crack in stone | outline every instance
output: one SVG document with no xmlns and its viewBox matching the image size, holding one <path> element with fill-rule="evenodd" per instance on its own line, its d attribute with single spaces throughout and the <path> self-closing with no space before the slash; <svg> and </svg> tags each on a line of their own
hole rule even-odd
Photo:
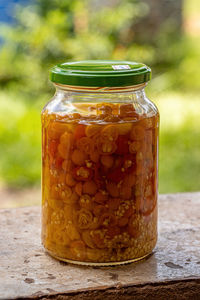
<svg viewBox="0 0 200 300">
<path fill-rule="evenodd" d="M 171 262 L 167 262 L 165 263 L 164 263 L 167 267 L 175 269 L 183 269 L 183 267 L 179 265 L 175 264 Z"/>
</svg>

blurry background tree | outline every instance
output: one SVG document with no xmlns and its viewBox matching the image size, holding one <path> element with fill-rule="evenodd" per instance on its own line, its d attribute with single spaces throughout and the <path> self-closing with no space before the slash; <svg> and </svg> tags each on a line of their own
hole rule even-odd
<svg viewBox="0 0 200 300">
<path fill-rule="evenodd" d="M 199 116 L 200 104 L 198 94 L 200 90 L 199 80 L 200 76 L 199 60 L 200 56 L 200 31 L 198 23 L 192 24 L 193 19 L 198 20 L 200 16 L 200 2 L 196 0 L 104 0 L 100 1 L 96 0 L 35 0 L 25 4 L 16 6 L 13 12 L 14 22 L 10 24 L 2 22 L 0 26 L 0 93 L 0 180 L 4 186 L 21 188 L 25 186 L 38 185 L 40 181 L 40 113 L 43 106 L 53 94 L 54 90 L 48 79 L 48 71 L 53 65 L 63 61 L 89 59 L 125 59 L 145 62 L 153 68 L 153 79 L 148 89 L 148 94 L 157 104 L 161 113 L 160 160 L 160 192 L 170 192 L 200 190 L 200 120 Z M 197 27 L 195 35 L 193 29 Z"/>
</svg>

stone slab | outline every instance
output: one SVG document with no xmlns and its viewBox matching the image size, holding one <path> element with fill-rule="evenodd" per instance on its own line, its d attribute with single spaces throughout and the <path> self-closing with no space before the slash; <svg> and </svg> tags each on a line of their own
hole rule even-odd
<svg viewBox="0 0 200 300">
<path fill-rule="evenodd" d="M 176 299 L 200 299 L 200 193 L 194 193 L 159 195 L 159 239 L 153 255 L 146 260 L 124 266 L 96 268 L 70 265 L 55 260 L 46 254 L 40 243 L 40 207 L 31 207 L 0 210 L 0 299 L 107 299 Z"/>
</svg>

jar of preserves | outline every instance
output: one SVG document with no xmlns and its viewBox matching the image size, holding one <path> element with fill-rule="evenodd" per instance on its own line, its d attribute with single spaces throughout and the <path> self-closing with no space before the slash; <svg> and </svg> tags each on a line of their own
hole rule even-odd
<svg viewBox="0 0 200 300">
<path fill-rule="evenodd" d="M 146 97 L 144 89 L 150 79 L 151 73 L 150 68 L 141 63 L 122 61 L 82 61 L 59 64 L 50 71 L 50 77 L 56 88 L 55 96 L 44 108 L 42 112 L 42 242 L 48 253 L 59 260 L 78 264 L 93 265 L 114 265 L 137 261 L 149 255 L 155 246 L 157 238 L 158 151 L 159 114 L 155 105 Z"/>
</svg>

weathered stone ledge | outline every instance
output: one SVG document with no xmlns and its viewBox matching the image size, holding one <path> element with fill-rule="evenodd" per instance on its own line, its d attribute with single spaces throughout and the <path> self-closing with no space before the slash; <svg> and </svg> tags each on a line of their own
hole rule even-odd
<svg viewBox="0 0 200 300">
<path fill-rule="evenodd" d="M 200 299 L 200 193 L 185 193 L 179 194 L 159 195 L 159 237 L 157 246 L 152 256 L 146 260 L 133 264 L 123 266 L 96 268 L 69 265 L 55 260 L 45 253 L 40 242 L 40 207 L 31 207 L 12 209 L 0 209 L 0 299 L 124 299 L 191 299 Z"/>
</svg>

